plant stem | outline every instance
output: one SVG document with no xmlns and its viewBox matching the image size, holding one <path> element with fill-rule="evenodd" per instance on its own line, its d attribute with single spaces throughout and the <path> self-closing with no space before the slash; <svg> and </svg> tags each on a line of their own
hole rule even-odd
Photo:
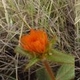
<svg viewBox="0 0 80 80">
<path fill-rule="evenodd" d="M 43 63 L 47 71 L 51 78 L 51 80 L 55 80 L 55 78 L 54 73 L 53 73 L 51 68 L 47 60 L 43 60 Z"/>
</svg>

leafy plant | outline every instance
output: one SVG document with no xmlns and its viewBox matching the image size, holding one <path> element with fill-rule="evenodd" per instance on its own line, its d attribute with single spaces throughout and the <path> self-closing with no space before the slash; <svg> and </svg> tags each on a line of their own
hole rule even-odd
<svg viewBox="0 0 80 80">
<path fill-rule="evenodd" d="M 26 56 L 29 56 L 24 54 L 28 54 L 32 55 L 30 62 L 27 64 L 25 70 L 29 68 L 35 64 L 36 63 L 40 61 L 42 62 L 45 68 L 45 70 L 43 69 L 44 70 L 39 70 L 37 73 L 39 80 L 43 80 L 44 76 L 46 80 L 51 80 L 49 79 L 54 80 L 69 80 L 73 78 L 74 78 L 74 58 L 73 56 L 69 54 L 63 53 L 61 51 L 54 49 L 53 48 L 51 44 L 53 44 L 57 41 L 54 40 L 55 39 L 54 37 L 53 41 L 49 42 L 46 41 L 48 41 L 47 38 L 48 40 L 46 33 L 42 32 L 44 31 L 39 30 L 35 30 L 31 29 L 30 33 L 27 35 L 23 35 L 21 38 L 21 45 L 22 49 L 19 49 L 19 47 L 16 48 L 16 51 Z M 49 64 L 47 60 L 53 61 L 54 63 L 61 64 L 61 66 L 57 73 L 56 78 L 55 77 L 53 72 L 52 69 L 51 69 Z M 48 73 L 49 76 L 45 75 Z M 31 53 L 29 53 L 25 52 L 27 51 Z M 42 47 L 40 46 L 41 44 L 42 46 Z M 47 73 L 45 71 L 46 69 Z M 41 75 L 44 74 L 43 76 Z"/>
</svg>

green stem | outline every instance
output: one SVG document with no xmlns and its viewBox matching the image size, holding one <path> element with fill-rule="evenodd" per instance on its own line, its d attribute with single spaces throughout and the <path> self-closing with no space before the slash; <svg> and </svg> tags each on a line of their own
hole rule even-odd
<svg viewBox="0 0 80 80">
<path fill-rule="evenodd" d="M 55 78 L 54 73 L 53 73 L 51 68 L 47 60 L 43 60 L 43 64 L 45 67 L 47 71 L 51 78 L 51 80 L 55 80 Z"/>
</svg>

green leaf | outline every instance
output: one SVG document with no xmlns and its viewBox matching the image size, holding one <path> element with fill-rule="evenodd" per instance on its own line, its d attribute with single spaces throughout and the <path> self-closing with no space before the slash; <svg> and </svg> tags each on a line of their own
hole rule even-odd
<svg viewBox="0 0 80 80">
<path fill-rule="evenodd" d="M 38 79 L 39 80 L 51 80 L 50 77 L 47 72 L 44 68 L 40 68 L 42 69 L 37 70 L 36 75 Z"/>
<path fill-rule="evenodd" d="M 56 62 L 62 64 L 74 64 L 74 57 L 73 56 L 69 54 L 63 53 L 61 51 L 54 49 L 53 48 L 47 57 L 48 59 L 54 62 Z"/>
<path fill-rule="evenodd" d="M 15 52 L 18 53 L 22 54 L 24 56 L 30 56 L 28 51 L 23 50 L 22 47 L 18 46 L 15 48 Z"/>
<path fill-rule="evenodd" d="M 29 68 L 39 61 L 39 58 L 35 57 L 31 59 L 28 64 L 26 64 L 25 70 Z"/>
<path fill-rule="evenodd" d="M 56 80 L 70 80 L 74 78 L 75 74 L 75 69 L 74 65 L 67 64 L 69 65 L 65 64 L 63 65 L 62 65 L 58 71 L 56 76 Z"/>
</svg>

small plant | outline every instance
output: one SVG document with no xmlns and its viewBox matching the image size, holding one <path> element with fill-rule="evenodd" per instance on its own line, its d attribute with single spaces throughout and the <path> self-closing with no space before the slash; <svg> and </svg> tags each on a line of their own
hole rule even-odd
<svg viewBox="0 0 80 80">
<path fill-rule="evenodd" d="M 66 54 L 61 52 L 62 51 L 57 50 L 52 47 L 56 41 L 55 37 L 53 37 L 53 39 L 51 41 L 49 40 L 47 35 L 45 31 L 41 29 L 37 30 L 33 29 L 31 29 L 29 34 L 22 35 L 22 37 L 20 39 L 20 46 L 17 46 L 15 50 L 17 52 L 21 54 L 26 56 L 30 56 L 31 59 L 28 65 L 27 63 L 26 66 L 24 70 L 28 69 L 29 68 L 35 64 L 40 61 L 42 62 L 47 74 L 45 78 L 48 77 L 50 77 L 46 79 L 51 80 L 69 80 L 73 79 L 75 74 L 73 73 L 75 73 L 74 70 L 74 57 L 71 55 Z M 48 60 L 49 60 L 55 63 L 60 64 L 61 64 L 61 66 L 57 72 L 56 77 L 55 74 L 52 70 L 49 64 Z M 37 79 L 41 80 L 45 79 L 38 76 L 39 78 Z M 40 73 L 41 75 L 43 72 L 41 74 L 41 70 Z"/>
</svg>

